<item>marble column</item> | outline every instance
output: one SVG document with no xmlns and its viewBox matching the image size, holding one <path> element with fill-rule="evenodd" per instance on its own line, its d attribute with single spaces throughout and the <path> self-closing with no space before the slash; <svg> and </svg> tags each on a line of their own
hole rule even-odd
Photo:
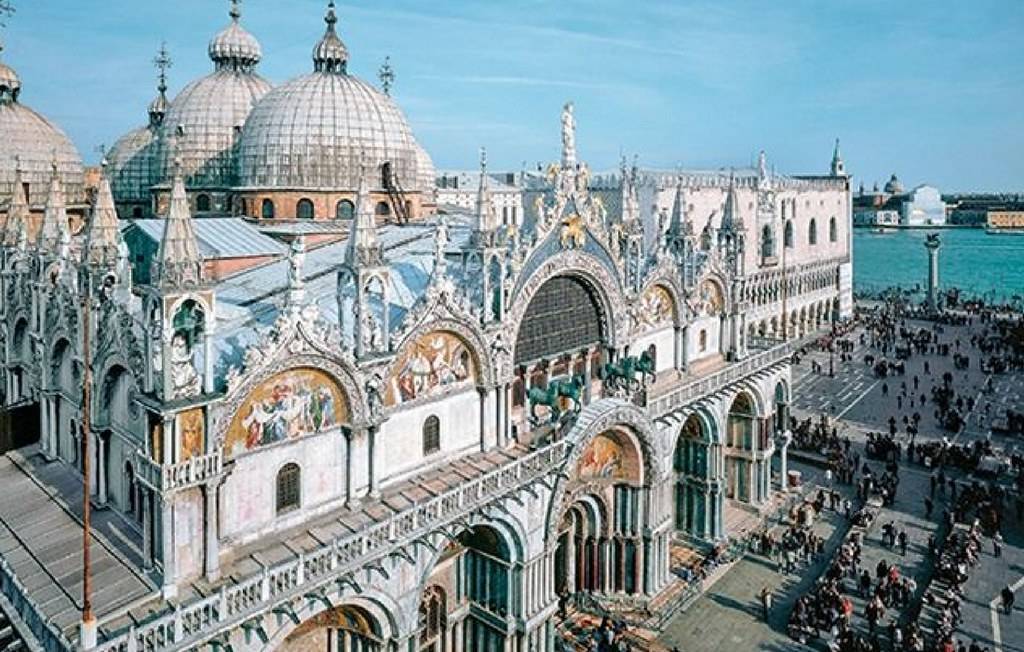
<svg viewBox="0 0 1024 652">
<path fill-rule="evenodd" d="M 205 555 L 206 579 L 212 582 L 220 578 L 219 555 L 219 503 L 218 498 L 219 482 L 215 481 L 204 485 L 205 503 Z"/>
<path fill-rule="evenodd" d="M 96 443 L 96 466 L 97 492 L 96 501 L 99 506 L 107 505 L 107 465 L 106 463 L 107 453 L 106 449 L 108 444 L 105 438 L 101 435 L 96 435 L 94 439 Z"/>
<path fill-rule="evenodd" d="M 358 500 L 354 493 L 353 463 L 355 450 L 354 452 L 353 441 L 355 434 L 353 430 L 349 428 L 343 428 L 343 436 L 345 443 L 345 502 L 346 506 L 352 508 Z"/>
<path fill-rule="evenodd" d="M 379 481 L 380 469 L 379 459 L 380 457 L 380 448 L 378 440 L 379 430 L 378 426 L 370 426 L 367 430 L 368 460 L 369 480 L 369 487 L 368 496 L 375 499 L 380 497 Z"/>
<path fill-rule="evenodd" d="M 153 566 L 152 522 L 151 501 L 151 495 L 148 489 L 144 487 L 138 491 L 137 495 L 141 503 L 142 521 L 142 546 L 143 568 L 146 572 L 152 570 Z"/>
<path fill-rule="evenodd" d="M 164 497 L 160 501 L 161 523 L 161 540 L 163 575 L 162 594 L 165 599 L 171 599 L 177 596 L 177 588 L 175 579 L 176 569 L 174 547 L 173 512 L 173 502 Z"/>
</svg>

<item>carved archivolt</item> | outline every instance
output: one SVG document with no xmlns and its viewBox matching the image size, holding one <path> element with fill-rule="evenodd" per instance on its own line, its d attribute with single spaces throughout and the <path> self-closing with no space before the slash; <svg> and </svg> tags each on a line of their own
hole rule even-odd
<svg viewBox="0 0 1024 652">
<path fill-rule="evenodd" d="M 319 311 L 312 306 L 299 313 L 284 311 L 274 325 L 263 334 L 259 341 L 246 350 L 243 368 L 233 367 L 227 374 L 227 397 L 212 409 L 212 433 L 218 445 L 223 445 L 227 431 L 235 415 L 252 390 L 271 377 L 292 368 L 314 368 L 323 371 L 334 379 L 345 393 L 353 427 L 364 427 L 370 420 L 366 395 L 358 380 L 359 374 L 350 353 L 342 350 L 338 328 L 332 328 L 319 319 Z"/>
<path fill-rule="evenodd" d="M 611 340 L 607 343 L 613 347 L 626 338 L 625 328 L 629 327 L 625 320 L 616 319 L 616 306 L 623 306 L 627 304 L 618 279 L 612 276 L 606 267 L 591 255 L 579 250 L 565 250 L 547 259 L 518 289 L 513 297 L 505 320 L 509 341 L 514 341 L 531 300 L 544 283 L 557 276 L 573 276 L 583 279 L 591 288 L 601 303 L 602 331 Z"/>
</svg>

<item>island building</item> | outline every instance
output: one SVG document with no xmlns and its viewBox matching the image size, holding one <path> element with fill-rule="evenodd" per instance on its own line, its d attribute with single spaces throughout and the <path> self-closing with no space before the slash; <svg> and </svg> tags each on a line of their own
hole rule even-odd
<svg viewBox="0 0 1024 652">
<path fill-rule="evenodd" d="M 853 199 L 853 221 L 855 226 L 888 227 L 893 226 L 916 227 L 946 225 L 947 207 L 938 189 L 926 184 L 920 185 L 909 191 L 905 191 L 897 176 L 893 174 L 880 192 L 876 183 L 872 191 L 865 191 L 862 183 Z"/>
<path fill-rule="evenodd" d="M 233 3 L 229 23 L 208 45 L 215 69 L 170 100 L 162 79 L 146 126 L 127 135 L 111 153 L 81 223 L 73 215 L 84 195 L 80 157 L 58 128 L 21 105 L 21 82 L 11 66 L 0 64 L 1 199 L 0 285 L 0 612 L 29 649 L 168 652 L 172 650 L 554 650 L 558 594 L 572 593 L 613 612 L 651 605 L 674 584 L 669 562 L 674 547 L 715 545 L 736 534 L 732 524 L 762 517 L 772 502 L 772 458 L 785 460 L 794 350 L 852 313 L 851 194 L 838 143 L 823 175 L 771 174 L 764 153 L 754 169 L 669 171 L 628 166 L 594 175 L 577 145 L 575 108 L 565 105 L 550 166 L 521 176 L 507 221 L 494 200 L 494 180 L 482 156 L 472 206 L 442 211 L 430 161 L 392 97 L 352 74 L 332 2 L 310 72 L 274 89 L 257 74 L 261 48 Z M 89 505 L 89 573 L 83 573 L 83 518 Z M 323 239 L 320 225 L 342 225 Z"/>
</svg>

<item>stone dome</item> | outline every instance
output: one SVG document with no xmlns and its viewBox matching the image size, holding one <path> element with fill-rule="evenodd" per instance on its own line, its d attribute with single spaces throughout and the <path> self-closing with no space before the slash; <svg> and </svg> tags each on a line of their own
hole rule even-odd
<svg viewBox="0 0 1024 652">
<path fill-rule="evenodd" d="M 149 125 L 131 131 L 119 138 L 107 153 L 108 170 L 113 196 L 117 202 L 140 202 L 150 200 L 150 188 L 160 180 L 154 175 L 159 161 L 160 130 L 163 124 L 169 105 L 166 95 L 166 68 L 171 64 L 166 49 L 162 47 L 155 61 L 160 69 L 158 93 L 148 106 Z"/>
<path fill-rule="evenodd" d="M 152 174 L 158 159 L 158 150 L 159 142 L 156 131 L 149 125 L 129 132 L 116 141 L 107 154 L 108 169 L 113 194 L 117 202 L 131 201 L 135 202 L 148 200 L 150 196 L 150 188 L 157 181 Z"/>
<path fill-rule="evenodd" d="M 0 206 L 4 206 L 12 195 L 16 168 L 20 166 L 22 173 L 22 182 L 29 184 L 29 203 L 33 206 L 43 206 L 46 201 L 54 162 L 63 181 L 68 203 L 75 204 L 85 202 L 83 163 L 78 151 L 63 131 L 44 117 L 20 102 L 21 82 L 13 68 L 0 62 L 0 142 L 4 143 L 0 151 Z"/>
<path fill-rule="evenodd" d="M 239 133 L 254 105 L 271 89 L 271 85 L 254 71 L 254 66 L 259 60 L 259 47 L 254 38 L 240 27 L 238 7 L 233 4 L 231 14 L 232 24 L 214 38 L 209 47 L 210 58 L 215 64 L 214 72 L 187 85 L 172 101 L 163 120 L 159 161 L 154 174 L 157 183 L 169 183 L 175 159 L 180 158 L 186 185 L 190 187 L 228 187 L 234 185 L 236 168 L 234 152 Z"/>
<path fill-rule="evenodd" d="M 403 189 L 411 192 L 420 188 L 417 146 L 404 115 L 390 98 L 369 84 L 347 72 L 348 51 L 335 31 L 336 18 L 332 2 L 326 15 L 327 31 L 313 51 L 314 71 L 292 80 L 276 88 L 260 101 L 249 116 L 238 145 L 239 185 L 247 188 L 355 190 L 358 186 L 361 155 L 365 152 L 369 164 L 377 168 L 389 161 Z"/>
<path fill-rule="evenodd" d="M 418 185 L 420 191 L 426 193 L 434 190 L 437 183 L 437 176 L 436 169 L 431 158 L 425 149 L 417 142 L 414 143 L 415 147 Z"/>
<path fill-rule="evenodd" d="M 903 185 L 898 179 L 896 174 L 892 174 L 889 180 L 884 187 L 884 192 L 891 194 L 901 194 L 904 190 Z"/>
</svg>

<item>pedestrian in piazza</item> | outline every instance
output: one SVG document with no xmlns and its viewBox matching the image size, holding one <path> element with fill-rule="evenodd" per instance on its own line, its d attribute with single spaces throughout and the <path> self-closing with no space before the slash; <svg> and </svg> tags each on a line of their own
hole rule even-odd
<svg viewBox="0 0 1024 652">
<path fill-rule="evenodd" d="M 764 622 L 769 622 L 769 616 L 772 605 L 772 599 L 773 601 L 772 593 L 766 585 L 764 585 L 760 593 L 760 597 L 763 613 Z"/>
</svg>

